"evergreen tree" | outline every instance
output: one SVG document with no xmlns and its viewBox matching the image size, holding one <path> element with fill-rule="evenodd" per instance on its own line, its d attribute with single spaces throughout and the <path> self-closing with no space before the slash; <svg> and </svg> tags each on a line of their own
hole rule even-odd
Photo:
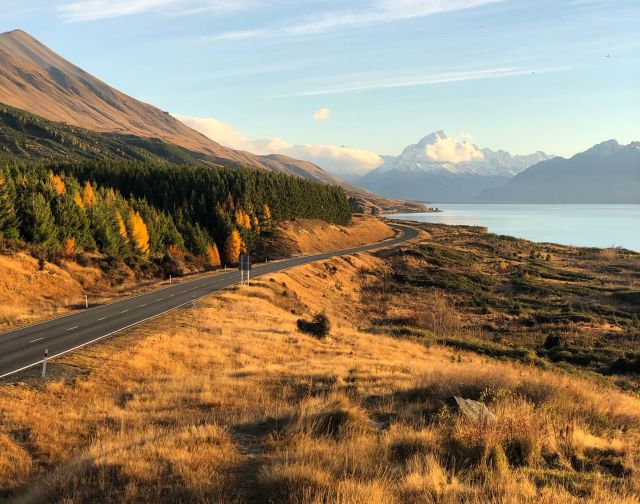
<svg viewBox="0 0 640 504">
<path fill-rule="evenodd" d="M 4 176 L 0 172 L 0 238 L 13 239 L 19 238 L 18 223 L 14 206 L 9 188 Z"/>
<path fill-rule="evenodd" d="M 54 217 L 49 204 L 41 193 L 36 193 L 33 197 L 28 213 L 25 217 L 28 231 L 27 240 L 53 248 L 59 247 L 58 235 Z"/>
</svg>

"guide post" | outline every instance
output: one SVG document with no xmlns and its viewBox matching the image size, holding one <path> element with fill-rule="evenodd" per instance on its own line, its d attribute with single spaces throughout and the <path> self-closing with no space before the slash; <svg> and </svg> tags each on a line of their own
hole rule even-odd
<svg viewBox="0 0 640 504">
<path fill-rule="evenodd" d="M 244 284 L 245 278 L 245 272 L 246 274 L 246 281 L 247 285 L 250 285 L 250 273 L 252 266 L 251 256 L 247 254 L 240 255 L 238 266 L 241 273 L 241 284 Z"/>
</svg>

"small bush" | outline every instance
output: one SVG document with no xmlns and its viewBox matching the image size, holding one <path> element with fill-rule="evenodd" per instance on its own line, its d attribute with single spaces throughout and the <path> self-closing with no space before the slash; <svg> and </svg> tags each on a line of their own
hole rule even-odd
<svg viewBox="0 0 640 504">
<path fill-rule="evenodd" d="M 320 312 L 313 317 L 311 321 L 307 321 L 302 319 L 297 319 L 297 326 L 300 331 L 304 333 L 310 334 L 319 338 L 325 338 L 329 335 L 331 328 L 330 320 L 325 312 Z"/>
</svg>

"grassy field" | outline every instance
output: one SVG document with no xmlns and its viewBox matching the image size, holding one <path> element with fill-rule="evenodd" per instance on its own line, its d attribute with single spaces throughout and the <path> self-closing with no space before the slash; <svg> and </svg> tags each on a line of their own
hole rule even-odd
<svg viewBox="0 0 640 504">
<path fill-rule="evenodd" d="M 488 234 L 482 228 L 422 225 L 430 240 L 386 257 L 388 269 L 371 272 L 365 286 L 367 298 L 375 300 L 369 319 L 371 330 L 412 337 L 428 344 L 435 342 L 457 349 L 468 350 L 493 357 L 514 359 L 543 368 L 558 367 L 569 371 L 590 374 L 630 390 L 640 392 L 640 254 L 622 249 L 587 249 L 535 243 L 510 237 Z"/>
<path fill-rule="evenodd" d="M 9 499 L 19 496 L 22 502 L 134 502 L 413 503 L 432 502 L 631 503 L 640 500 L 640 398 L 631 391 L 632 374 L 605 374 L 600 367 L 555 362 L 527 339 L 529 330 L 544 347 L 546 329 L 525 323 L 538 309 L 562 316 L 562 309 L 550 310 L 551 296 L 498 294 L 515 268 L 538 266 L 555 275 L 594 275 L 598 267 L 623 268 L 637 260 L 635 255 L 541 247 L 542 259 L 529 258 L 531 244 L 492 237 L 476 230 L 427 227 L 432 239 L 400 251 L 328 260 L 263 278 L 248 288 L 230 289 L 110 340 L 50 362 L 50 378 L 42 384 L 36 372 L 0 386 L 0 496 Z M 594 328 L 593 341 L 613 331 L 623 335 L 633 330 L 623 315 L 625 303 L 612 293 L 597 296 L 598 304 L 616 310 L 618 326 L 601 314 L 589 322 L 573 322 L 577 346 L 582 328 Z M 605 284 L 592 279 L 546 279 L 530 274 L 526 280 L 560 289 L 617 289 L 619 278 L 628 277 L 627 292 L 634 292 L 633 276 L 608 271 Z M 494 424 L 469 420 L 458 414 L 451 401 L 455 395 L 483 402 L 498 418 Z M 332 326 L 324 339 L 299 332 L 298 323 L 324 310 Z M 521 303 L 519 314 L 491 304 L 475 306 L 469 288 L 493 299 Z M 486 336 L 490 322 L 500 331 L 511 328 L 498 342 Z M 569 328 L 563 319 L 543 323 L 547 327 Z M 583 296 L 571 291 L 574 313 Z M 506 247 L 499 257 L 489 247 Z"/>
</svg>

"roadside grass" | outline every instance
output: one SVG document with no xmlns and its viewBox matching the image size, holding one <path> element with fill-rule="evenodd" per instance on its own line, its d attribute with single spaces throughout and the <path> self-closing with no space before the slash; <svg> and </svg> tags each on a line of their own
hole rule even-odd
<svg viewBox="0 0 640 504">
<path fill-rule="evenodd" d="M 390 316 L 399 293 L 382 260 L 363 254 L 344 259 L 331 259 L 257 280 L 250 288 L 232 288 L 135 329 L 121 336 L 50 362 L 53 379 L 42 384 L 36 375 L 0 386 L 0 497 L 21 497 L 23 502 L 248 502 L 348 504 L 362 503 L 485 502 L 636 502 L 640 497 L 640 399 L 602 383 L 550 369 L 498 360 L 460 349 L 453 358 L 450 347 L 437 345 L 438 339 L 461 335 L 467 323 L 446 294 L 435 291 L 421 301 L 437 307 L 417 317 L 415 338 L 431 335 L 436 341 L 427 346 L 378 329 L 379 335 L 357 329 L 382 314 L 385 303 Z M 464 420 L 451 405 L 455 395 L 483 402 L 498 418 L 493 425 Z M 296 321 L 324 310 L 331 321 L 331 332 L 323 340 L 297 331 Z M 368 291 L 369 282 L 375 282 L 379 289 Z"/>
</svg>

